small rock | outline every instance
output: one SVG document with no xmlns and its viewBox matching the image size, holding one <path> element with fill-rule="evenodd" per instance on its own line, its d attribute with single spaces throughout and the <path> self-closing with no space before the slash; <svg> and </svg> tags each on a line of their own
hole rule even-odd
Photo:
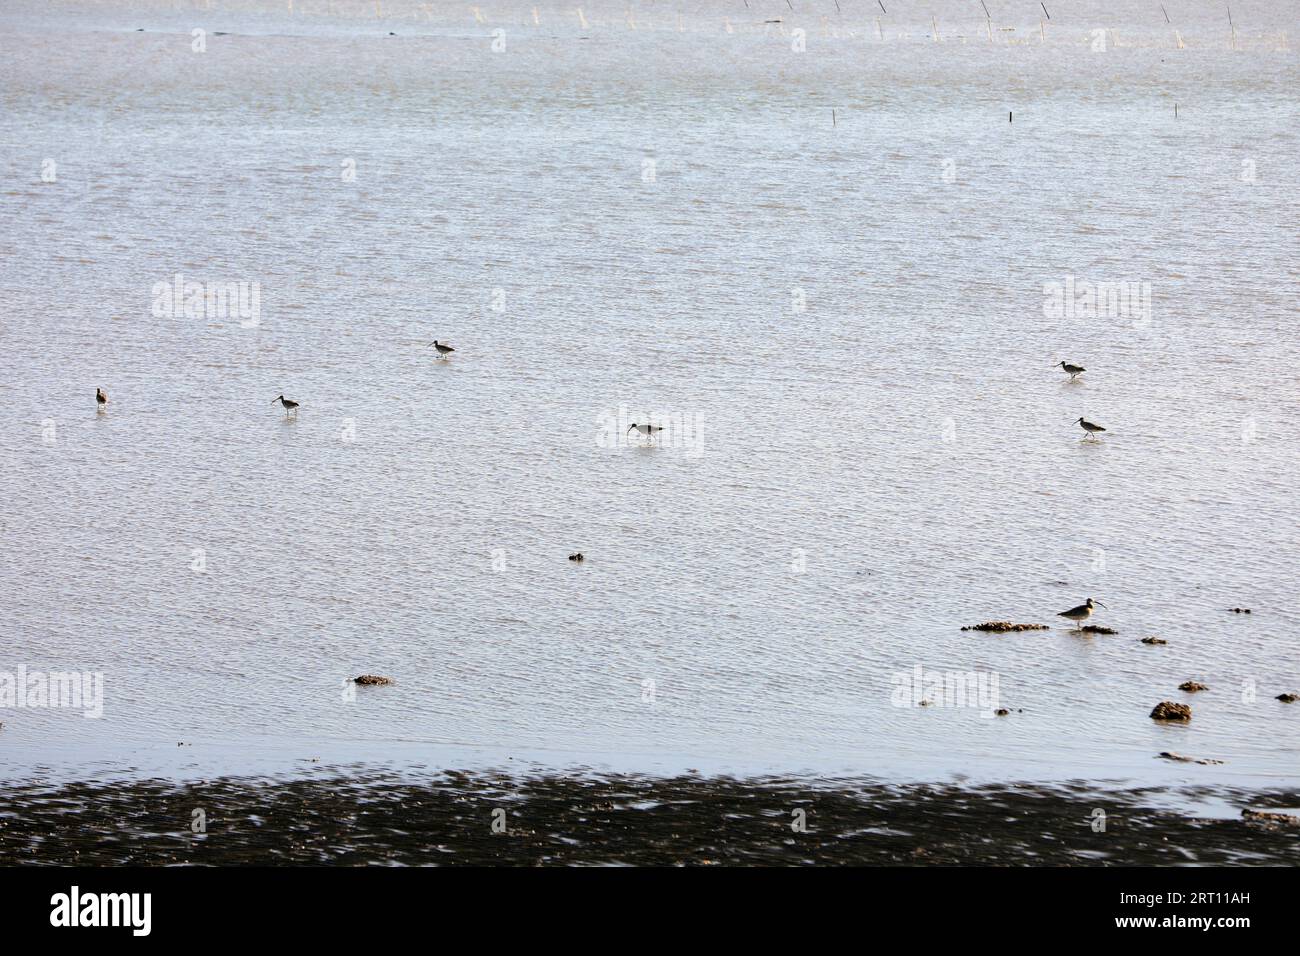
<svg viewBox="0 0 1300 956">
<path fill-rule="evenodd" d="M 1151 719 L 1167 721 L 1189 721 L 1192 715 L 1190 706 L 1180 703 L 1168 701 L 1162 701 L 1156 705 L 1150 714 Z"/>
<path fill-rule="evenodd" d="M 1243 614 L 1250 614 L 1251 610 L 1248 608 L 1235 607 L 1229 610 L 1233 613 Z"/>
<path fill-rule="evenodd" d="M 1096 625 L 1087 625 L 1079 629 L 1085 633 L 1089 633 L 1105 635 L 1113 635 L 1119 633 L 1115 630 L 1107 627 Z"/>
<path fill-rule="evenodd" d="M 1141 639 L 1141 643 L 1149 645 L 1167 645 L 1167 640 L 1156 637 L 1148 637 Z"/>
<path fill-rule="evenodd" d="M 1163 752 L 1158 756 L 1161 758 L 1179 762 L 1193 762 L 1202 765 L 1218 765 L 1224 762 L 1221 760 L 1210 758 L 1195 758 L 1173 752 Z"/>
<path fill-rule="evenodd" d="M 580 552 L 576 552 L 568 556 L 568 560 L 576 562 L 581 562 L 585 560 L 584 555 Z"/>
<path fill-rule="evenodd" d="M 919 702 L 918 706 L 925 707 L 932 706 L 933 702 L 928 699 L 924 699 Z"/>
<path fill-rule="evenodd" d="M 1187 692 L 1195 692 L 1209 689 L 1208 686 L 1193 680 L 1186 680 L 1178 686 L 1179 690 Z"/>
<path fill-rule="evenodd" d="M 999 633 L 1049 629 L 1047 625 L 1035 624 L 1017 624 L 1005 621 L 994 621 L 960 628 L 964 631 L 981 631 Z"/>
<path fill-rule="evenodd" d="M 359 685 L 376 686 L 390 685 L 394 683 L 392 679 L 387 677 L 375 675 L 363 675 L 354 679 L 354 682 Z"/>
<path fill-rule="evenodd" d="M 1009 715 L 1010 711 L 1006 708 L 1000 708 L 995 711 L 995 716 L 1005 716 Z"/>
<path fill-rule="evenodd" d="M 1290 692 L 1286 692 L 1279 695 L 1274 699 L 1286 703 L 1293 703 L 1300 699 L 1300 694 Z M 0 727 L 4 726 L 0 723 Z"/>
</svg>

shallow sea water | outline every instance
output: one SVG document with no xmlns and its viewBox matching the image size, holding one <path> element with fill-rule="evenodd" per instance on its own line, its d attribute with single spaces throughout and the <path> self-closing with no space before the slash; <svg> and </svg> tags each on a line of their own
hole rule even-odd
<svg viewBox="0 0 1300 956">
<path fill-rule="evenodd" d="M 60 707 L 0 711 L 0 771 L 6 778 L 291 773 L 314 758 L 392 766 L 531 766 L 944 778 L 1294 784 L 1300 760 L 1300 708 L 1273 699 L 1299 687 L 1296 326 L 1300 12 L 1294 4 L 1233 3 L 1238 49 L 1211 5 L 1143 4 L 1074 3 L 1041 28 L 1033 4 L 1005 5 L 958 20 L 895 1 L 880 26 L 866 4 L 594 4 L 575 10 L 528 4 L 443 5 L 351 3 L 18 3 L 0 10 L 0 670 L 102 672 L 103 718 Z M 997 674 L 1001 719 L 971 707 L 895 707 L 895 679 L 917 668 Z M 188 280 L 259 283 L 259 319 L 156 316 L 155 285 Z M 1067 281 L 1150 283 L 1150 313 L 1049 317 L 1044 288 Z M 960 631 L 989 618 L 1045 623 L 1092 595 L 1115 636 Z M 1146 715 L 1162 699 L 1191 702 L 1192 723 L 1166 727 Z M 647 417 L 669 428 L 654 445 L 619 435 Z M 1163 750 L 1226 761 L 1209 767 L 1157 760 Z M 349 688 L 346 677 L 391 675 L 393 687 Z M 1107 426 L 1102 441 L 1082 442 L 1078 416 Z M 1066 359 L 1090 370 L 1073 384 L 1053 363 Z M 281 392 L 302 405 L 291 419 L 270 401 Z M 433 358 L 433 338 L 458 348 L 448 361 Z M 1175 689 L 1191 677 L 1211 687 L 1193 696 Z"/>
</svg>

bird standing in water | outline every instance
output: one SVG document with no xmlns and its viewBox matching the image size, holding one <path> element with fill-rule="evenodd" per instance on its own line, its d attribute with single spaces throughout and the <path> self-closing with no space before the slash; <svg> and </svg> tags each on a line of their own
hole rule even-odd
<svg viewBox="0 0 1300 956">
<path fill-rule="evenodd" d="M 437 340 L 430 344 L 438 351 L 440 357 L 445 357 L 456 350 L 454 348 L 444 343 L 441 343 Z"/>
<path fill-rule="evenodd" d="M 1070 375 L 1070 380 L 1073 381 L 1076 376 L 1086 371 L 1087 370 L 1083 367 L 1075 365 L 1063 361 L 1057 364 L 1060 367 Z"/>
<path fill-rule="evenodd" d="M 277 400 L 281 403 L 286 411 L 286 414 L 291 413 L 296 414 L 299 404 L 298 402 L 286 399 L 282 394 L 272 401 L 273 405 Z"/>
<path fill-rule="evenodd" d="M 650 437 L 652 441 L 655 440 L 656 435 L 664 430 L 664 426 L 655 426 L 648 424 L 644 424 L 632 423 L 625 434 L 630 433 L 633 429 L 637 430 L 640 434 Z"/>
<path fill-rule="evenodd" d="M 1066 611 L 1059 612 L 1058 615 L 1066 618 L 1078 624 L 1089 618 L 1093 612 L 1095 604 L 1104 608 L 1105 605 L 1095 601 L 1089 596 L 1085 604 L 1077 606 Z"/>
<path fill-rule="evenodd" d="M 1082 417 L 1076 421 L 1087 433 L 1086 438 L 1092 438 L 1097 432 L 1104 432 L 1108 429 L 1098 425 L 1087 421 Z"/>
<path fill-rule="evenodd" d="M 97 387 L 96 392 L 97 409 L 101 411 L 108 402 L 108 397 L 101 389 Z"/>
</svg>

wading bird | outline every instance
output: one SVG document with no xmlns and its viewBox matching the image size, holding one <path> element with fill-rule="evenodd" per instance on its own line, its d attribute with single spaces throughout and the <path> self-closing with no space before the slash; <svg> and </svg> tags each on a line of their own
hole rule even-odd
<svg viewBox="0 0 1300 956">
<path fill-rule="evenodd" d="M 281 402 L 287 413 L 296 413 L 300 403 L 286 399 L 282 394 L 272 401 L 272 405 L 277 401 Z"/>
<path fill-rule="evenodd" d="M 1077 606 L 1066 611 L 1059 612 L 1058 615 L 1066 618 L 1078 624 L 1089 618 L 1093 612 L 1095 604 L 1104 608 L 1106 606 L 1098 602 L 1089 597 L 1085 604 Z"/>
<path fill-rule="evenodd" d="M 648 424 L 642 424 L 632 423 L 625 434 L 630 433 L 634 428 L 642 435 L 649 436 L 653 441 L 658 433 L 664 430 L 664 426 L 655 426 Z"/>
<path fill-rule="evenodd" d="M 1076 421 L 1086 432 L 1086 438 L 1092 438 L 1095 433 L 1107 431 L 1104 427 L 1098 425 L 1087 421 L 1082 417 Z"/>
<path fill-rule="evenodd" d="M 1087 370 L 1083 367 L 1075 365 L 1063 361 L 1056 364 L 1060 367 L 1062 367 L 1070 376 L 1072 382 L 1076 376 L 1086 371 Z"/>
<path fill-rule="evenodd" d="M 107 396 L 101 389 L 97 387 L 96 391 L 97 409 L 102 409 L 108 402 Z"/>
<path fill-rule="evenodd" d="M 444 357 L 456 350 L 452 347 L 440 342 L 437 340 L 430 344 L 438 351 L 440 357 Z"/>
</svg>

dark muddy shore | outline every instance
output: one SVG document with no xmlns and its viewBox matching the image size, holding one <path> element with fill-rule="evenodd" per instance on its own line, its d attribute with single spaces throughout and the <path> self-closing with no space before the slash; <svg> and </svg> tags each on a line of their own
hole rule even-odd
<svg viewBox="0 0 1300 956">
<path fill-rule="evenodd" d="M 473 865 L 1075 865 L 1300 864 L 1300 827 L 1292 820 L 1209 819 L 1163 808 L 1167 791 L 1156 789 L 1107 792 L 1094 785 L 890 786 L 832 781 L 553 776 L 520 779 L 506 776 L 449 774 L 428 778 L 333 774 L 287 781 L 230 779 L 184 784 L 160 781 L 4 787 L 0 808 L 0 860 L 3 864 L 158 865 L 468 864 Z M 1201 794 L 1237 808 L 1269 809 L 1300 806 L 1300 793 L 1217 790 Z M 793 829 L 802 816 L 807 830 Z"/>
</svg>

